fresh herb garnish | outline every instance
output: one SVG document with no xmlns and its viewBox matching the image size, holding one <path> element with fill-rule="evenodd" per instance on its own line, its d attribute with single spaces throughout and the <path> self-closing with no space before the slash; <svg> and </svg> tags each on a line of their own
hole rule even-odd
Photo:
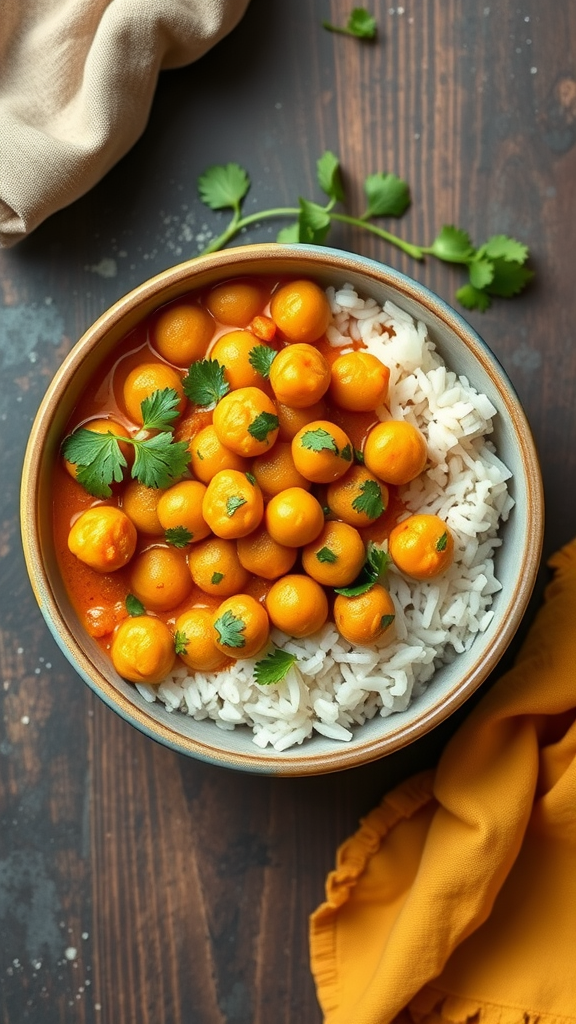
<svg viewBox="0 0 576 1024">
<path fill-rule="evenodd" d="M 127 463 L 120 447 L 120 441 L 133 447 L 135 456 L 130 475 L 145 486 L 155 488 L 166 488 L 183 474 L 188 465 L 190 455 L 186 442 L 174 442 L 171 421 L 176 417 L 180 397 L 174 389 L 168 388 L 154 392 L 141 403 L 143 425 L 136 435 L 131 437 L 108 433 L 100 434 L 85 428 L 80 428 L 64 439 L 62 446 L 63 458 L 77 466 L 76 480 L 93 496 L 103 498 L 112 496 L 111 484 L 122 480 Z M 161 431 L 150 437 L 146 436 L 151 429 Z"/>
<path fill-rule="evenodd" d="M 145 615 L 146 611 L 144 605 L 131 593 L 125 597 L 125 607 L 129 616 L 134 617 Z"/>
<path fill-rule="evenodd" d="M 448 538 L 447 532 L 444 532 L 441 536 L 436 543 L 436 549 L 438 552 L 442 552 L 446 550 Z"/>
<path fill-rule="evenodd" d="M 263 345 L 257 345 L 249 351 L 249 363 L 264 380 L 269 378 L 271 368 L 274 358 L 278 355 L 277 351 L 269 346 Z"/>
<path fill-rule="evenodd" d="M 200 198 L 213 209 L 230 208 L 234 213 L 226 229 L 208 245 L 204 252 L 214 252 L 226 246 L 241 230 L 269 218 L 292 217 L 294 222 L 279 232 L 276 240 L 281 243 L 305 242 L 312 244 L 322 244 L 334 222 L 366 230 L 420 262 L 427 256 L 467 268 L 469 281 L 456 291 L 456 297 L 466 308 L 484 310 L 490 306 L 493 297 L 511 297 L 521 292 L 533 277 L 533 271 L 525 266 L 529 253 L 524 244 L 501 233 L 493 236 L 476 249 L 465 231 L 451 225 L 444 225 L 430 246 L 421 246 L 408 242 L 374 223 L 374 217 L 401 217 L 410 205 L 410 191 L 407 183 L 392 173 L 369 174 L 364 181 L 366 207 L 358 217 L 333 209 L 337 203 L 345 204 L 346 199 L 338 157 L 328 150 L 317 160 L 317 178 L 320 188 L 329 198 L 325 205 L 300 197 L 297 206 L 272 208 L 242 216 L 242 203 L 250 186 L 250 180 L 245 170 L 236 164 L 209 168 L 199 179 Z"/>
<path fill-rule="evenodd" d="M 357 464 L 364 465 L 365 461 L 363 453 L 358 449 L 354 449 L 354 458 Z"/>
<path fill-rule="evenodd" d="M 322 428 L 315 428 L 317 429 L 307 431 L 303 434 L 300 442 L 302 447 L 312 451 L 319 452 L 326 450 L 330 451 L 338 455 L 338 448 L 335 440 L 329 432 Z"/>
<path fill-rule="evenodd" d="M 255 487 L 257 483 L 256 478 L 252 473 L 248 472 L 245 473 L 245 474 L 249 482 Z"/>
<path fill-rule="evenodd" d="M 359 487 L 360 492 L 352 502 L 352 508 L 359 513 L 364 513 L 369 519 L 376 520 L 385 510 L 385 506 L 383 500 L 381 487 L 375 480 L 367 479 Z"/>
<path fill-rule="evenodd" d="M 231 518 L 240 507 L 247 503 L 246 498 L 239 496 L 229 496 L 226 501 L 227 516 Z"/>
<path fill-rule="evenodd" d="M 188 640 L 184 631 L 176 630 L 174 637 L 174 647 L 176 655 L 187 655 Z"/>
<path fill-rule="evenodd" d="M 332 564 L 336 562 L 338 557 L 332 550 L 325 546 L 316 553 L 316 557 L 319 562 L 324 563 L 328 563 Z"/>
<path fill-rule="evenodd" d="M 357 578 L 350 586 L 338 588 L 334 588 L 336 593 L 349 597 L 358 596 L 370 590 L 383 574 L 386 570 L 391 560 L 390 556 L 370 542 L 368 547 L 366 560 Z"/>
<path fill-rule="evenodd" d="M 193 533 L 183 526 L 177 526 L 166 530 L 164 536 L 166 543 L 177 548 L 185 548 L 193 539 Z"/>
<path fill-rule="evenodd" d="M 366 9 L 358 7 L 353 9 L 345 26 L 336 26 L 326 21 L 322 23 L 324 28 L 332 32 L 348 35 L 360 39 L 374 40 L 376 36 L 377 28 L 376 20 Z"/>
<path fill-rule="evenodd" d="M 224 578 L 224 574 L 220 572 L 215 571 L 211 578 L 211 584 L 218 585 Z"/>
<path fill-rule="evenodd" d="M 254 667 L 254 677 L 256 682 L 260 685 L 269 685 L 280 682 L 286 675 L 289 670 L 296 661 L 296 656 L 280 649 L 276 648 L 273 652 L 268 653 L 265 658 L 257 662 Z"/>
<path fill-rule="evenodd" d="M 343 460 L 348 461 L 352 461 L 352 449 L 350 444 L 346 444 L 340 452 L 340 456 Z"/>
<path fill-rule="evenodd" d="M 331 516 L 332 512 L 332 511 L 329 506 L 325 505 L 326 506 L 322 506 L 322 510 L 325 517 Z"/>
<path fill-rule="evenodd" d="M 395 614 L 386 614 L 381 617 L 380 627 L 384 630 L 388 628 L 393 622 L 395 618 Z"/>
<path fill-rule="evenodd" d="M 225 368 L 217 360 L 209 359 L 204 359 L 191 364 L 187 375 L 183 381 L 184 392 L 191 402 L 200 406 L 209 406 L 215 404 L 228 393 L 230 387 L 229 383 L 225 378 Z"/>
<path fill-rule="evenodd" d="M 256 418 L 248 427 L 248 432 L 258 441 L 267 441 L 269 433 L 278 429 L 279 425 L 279 421 L 276 415 L 263 411 Z"/>
<path fill-rule="evenodd" d="M 235 616 L 231 610 L 227 610 L 222 616 L 215 621 L 214 626 L 218 634 L 218 640 L 224 646 L 232 648 L 241 648 L 245 646 L 246 641 L 242 633 L 246 625 L 244 621 L 239 617 Z"/>
</svg>

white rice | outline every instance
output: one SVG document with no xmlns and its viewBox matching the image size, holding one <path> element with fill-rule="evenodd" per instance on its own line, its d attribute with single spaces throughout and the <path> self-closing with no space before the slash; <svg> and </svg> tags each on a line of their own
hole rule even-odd
<svg viewBox="0 0 576 1024">
<path fill-rule="evenodd" d="M 405 709 L 425 688 L 436 668 L 470 647 L 476 635 L 486 630 L 493 616 L 491 606 L 494 594 L 502 588 L 494 573 L 494 553 L 501 543 L 496 534 L 500 522 L 507 519 L 514 504 L 505 483 L 512 474 L 496 455 L 489 439 L 497 411 L 485 395 L 477 393 L 466 378 L 446 368 L 424 326 L 389 301 L 382 308 L 372 299 L 360 299 L 350 284 L 339 290 L 327 289 L 334 320 L 326 332 L 331 345 L 345 350 L 358 338 L 391 370 L 388 406 L 377 411 L 380 419 L 404 419 L 416 425 L 427 438 L 430 465 L 427 471 L 399 492 L 410 512 L 436 513 L 449 524 L 455 539 L 455 559 L 445 575 L 427 582 L 407 581 L 391 565 L 387 579 L 396 610 L 394 633 L 371 648 L 353 647 L 340 636 L 331 622 L 315 635 L 297 640 L 273 629 L 270 644 L 297 655 L 297 661 L 280 684 L 260 687 L 253 678 L 255 659 L 240 661 L 220 673 L 192 673 L 181 663 L 160 686 L 136 686 L 146 701 L 161 700 L 169 712 L 180 711 L 198 720 L 212 719 L 220 729 L 230 730 L 241 724 L 251 727 L 255 745 L 282 751 L 318 733 L 333 740 L 350 741 L 356 728 L 376 715 L 386 716 Z"/>
</svg>

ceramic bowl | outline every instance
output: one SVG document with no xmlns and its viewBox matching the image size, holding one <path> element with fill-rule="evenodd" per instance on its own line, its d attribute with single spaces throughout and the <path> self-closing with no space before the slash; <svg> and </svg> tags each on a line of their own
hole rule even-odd
<svg viewBox="0 0 576 1024">
<path fill-rule="evenodd" d="M 543 501 L 539 464 L 528 423 L 510 381 L 486 344 L 454 310 L 424 287 L 390 268 L 363 257 L 323 247 L 264 244 L 236 248 L 191 260 L 150 279 L 119 300 L 90 327 L 65 360 L 48 389 L 33 426 L 25 458 L 21 505 L 23 540 L 28 571 L 37 600 L 53 636 L 78 673 L 108 706 L 145 734 L 176 751 L 215 764 L 248 771 L 284 775 L 306 775 L 334 771 L 369 762 L 416 740 L 446 718 L 471 695 L 497 664 L 520 623 L 535 582 L 541 550 L 543 523 Z M 497 553 L 497 574 L 503 586 L 493 602 L 494 618 L 485 633 L 477 636 L 470 649 L 436 672 L 424 693 L 405 710 L 385 718 L 378 716 L 356 729 L 352 740 L 344 744 L 315 734 L 313 738 L 282 753 L 257 748 L 247 727 L 224 732 L 208 721 L 198 722 L 183 714 L 167 712 L 162 703 L 147 703 L 133 686 L 119 677 L 102 651 L 81 627 L 59 574 L 52 535 L 49 479 L 67 421 L 77 400 L 97 366 L 135 325 L 159 306 L 195 288 L 203 288 L 223 279 L 251 275 L 309 276 L 323 285 L 351 282 L 362 296 L 372 296 L 381 304 L 389 298 L 426 324 L 446 363 L 488 396 L 499 411 L 493 436 L 499 455 L 512 470 L 511 491 L 517 505 L 502 530 L 503 544 Z"/>
</svg>

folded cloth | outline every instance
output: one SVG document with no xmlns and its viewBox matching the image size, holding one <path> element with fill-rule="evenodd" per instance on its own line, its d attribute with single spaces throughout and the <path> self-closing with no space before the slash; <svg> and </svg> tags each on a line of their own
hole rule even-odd
<svg viewBox="0 0 576 1024">
<path fill-rule="evenodd" d="M 385 1024 L 394 1020 L 424 1024 L 565 1024 L 576 1021 L 576 544 L 575 540 L 550 560 L 557 573 L 513 669 L 502 677 L 476 707 L 447 746 L 436 771 L 418 775 L 388 794 L 363 822 L 360 830 L 339 849 L 336 869 L 327 880 L 327 900 L 311 917 L 311 963 L 326 1024 Z"/>
<path fill-rule="evenodd" d="M 0 25 L 0 246 L 10 246 L 30 232 L 49 215 L 87 192 L 132 146 L 145 127 L 160 69 L 179 67 L 197 59 L 234 27 L 248 6 L 248 0 L 24 0 L 8 0 L 2 6 Z"/>
</svg>

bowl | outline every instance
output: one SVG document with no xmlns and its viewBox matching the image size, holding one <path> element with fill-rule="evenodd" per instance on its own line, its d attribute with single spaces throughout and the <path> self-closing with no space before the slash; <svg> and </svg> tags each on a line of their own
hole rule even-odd
<svg viewBox="0 0 576 1024">
<path fill-rule="evenodd" d="M 367 763 L 413 742 L 452 714 L 477 688 L 498 663 L 520 623 L 534 585 L 541 552 L 543 525 L 543 498 L 539 464 L 529 426 L 513 387 L 492 352 L 461 316 L 428 289 L 394 270 L 364 257 L 324 247 L 297 245 L 260 244 L 236 248 L 197 258 L 174 267 L 141 284 L 106 311 L 80 339 L 60 367 L 46 393 L 35 420 L 25 456 L 21 496 L 21 519 L 24 551 L 30 579 L 43 616 L 58 645 L 85 682 L 114 711 L 151 738 L 180 753 L 218 765 L 253 772 L 291 776 L 325 773 Z M 106 656 L 80 624 L 59 573 L 52 533 L 50 490 L 51 470 L 71 411 L 95 370 L 124 336 L 157 307 L 189 291 L 242 275 L 309 276 L 323 285 L 351 283 L 361 295 L 374 297 L 380 304 L 389 299 L 426 324 L 446 364 L 488 396 L 498 410 L 493 437 L 499 455 L 512 471 L 511 491 L 516 503 L 509 521 L 501 526 L 502 546 L 497 552 L 497 574 L 503 586 L 493 603 L 494 617 L 486 631 L 476 637 L 470 649 L 437 670 L 423 693 L 407 709 L 384 718 L 378 715 L 357 729 L 347 744 L 318 735 L 283 752 L 255 747 L 249 728 L 222 731 L 209 721 L 196 721 L 185 714 L 169 713 L 161 702 L 147 703 L 135 687 L 118 676 Z"/>
</svg>

